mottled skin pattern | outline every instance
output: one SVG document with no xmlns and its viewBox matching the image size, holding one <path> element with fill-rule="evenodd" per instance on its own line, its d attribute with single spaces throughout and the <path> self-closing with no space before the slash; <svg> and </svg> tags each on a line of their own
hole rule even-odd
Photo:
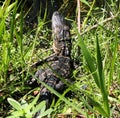
<svg viewBox="0 0 120 118">
<path fill-rule="evenodd" d="M 71 50 L 71 46 L 70 33 L 70 29 L 68 25 L 67 25 L 65 20 L 63 16 L 58 12 L 54 12 L 52 18 L 52 25 L 53 41 L 53 49 L 56 54 L 64 56 L 68 56 L 70 57 Z"/>
<path fill-rule="evenodd" d="M 50 63 L 50 69 L 49 67 L 44 69 L 41 69 L 36 72 L 35 76 L 40 79 L 40 80 L 44 82 L 48 85 L 55 89 L 56 91 L 60 92 L 64 90 L 65 88 L 64 89 L 65 85 L 64 84 L 59 77 L 61 77 L 67 80 L 69 80 L 69 78 L 71 74 L 71 62 L 70 58 L 67 57 L 59 56 L 58 60 L 55 61 Z M 43 86 L 41 84 L 40 88 L 41 86 L 40 95 L 40 101 L 42 100 L 46 100 L 47 102 L 47 106 L 48 108 L 52 100 L 53 95 L 50 92 L 50 91 Z"/>
<path fill-rule="evenodd" d="M 56 11 L 56 12 L 53 13 L 52 20 L 52 25 L 53 43 L 53 50 L 55 54 L 56 57 L 57 55 L 57 59 L 48 63 L 47 65 L 49 65 L 48 68 L 38 70 L 35 75 L 35 77 L 46 83 L 46 84 L 50 86 L 54 89 L 59 92 L 64 90 L 65 84 L 61 81 L 60 77 L 64 78 L 66 80 L 70 80 L 70 76 L 72 71 L 71 63 L 71 59 L 70 55 L 71 51 L 71 46 L 70 31 L 69 27 L 66 23 L 66 22 L 63 17 L 60 13 Z M 53 94 L 47 89 L 44 86 L 40 85 L 41 90 L 40 91 L 40 101 L 42 100 L 46 100 L 47 104 L 47 106 L 48 108 L 52 100 Z M 35 80 L 35 78 L 32 79 Z"/>
</svg>

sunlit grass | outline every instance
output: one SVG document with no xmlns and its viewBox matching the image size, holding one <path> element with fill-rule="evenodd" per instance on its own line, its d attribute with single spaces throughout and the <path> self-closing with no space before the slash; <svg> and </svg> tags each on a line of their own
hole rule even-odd
<svg viewBox="0 0 120 118">
<path fill-rule="evenodd" d="M 75 80 L 72 84 L 65 82 L 68 87 L 62 95 L 44 83 L 40 81 L 41 85 L 42 84 L 58 97 L 56 102 L 53 100 L 51 107 L 53 108 L 52 117 L 56 117 L 57 114 L 71 113 L 71 111 L 74 115 L 81 114 L 89 118 L 100 116 L 105 117 L 114 117 L 114 111 L 117 105 L 120 104 L 120 93 L 119 89 L 120 83 L 120 55 L 120 51 L 119 32 L 120 28 L 119 24 L 119 11 L 116 10 L 116 6 L 114 9 L 114 4 L 107 3 L 111 10 L 113 10 L 112 15 L 116 14 L 117 12 L 118 16 L 111 20 L 105 23 L 101 23 L 107 18 L 106 12 L 103 10 L 100 15 L 95 14 L 94 7 L 89 13 L 89 18 L 87 15 L 84 24 L 84 30 L 81 30 L 81 35 L 77 30 L 77 23 L 71 20 L 72 25 L 71 32 L 73 33 L 72 38 L 73 45 L 72 52 L 72 58 L 80 62 L 80 65 L 73 71 L 72 76 Z M 37 69 L 31 67 L 32 64 L 48 56 L 51 52 L 52 42 L 51 33 L 51 29 L 47 29 L 45 20 L 46 16 L 46 12 L 43 20 L 38 18 L 38 27 L 32 30 L 24 31 L 24 23 L 23 19 L 22 6 L 21 8 L 21 12 L 17 14 L 17 2 L 10 4 L 10 0 L 5 0 L 4 5 L 0 7 L 0 69 L 0 99 L 1 107 L 0 114 L 6 114 L 5 108 L 7 108 L 6 98 L 11 97 L 20 101 L 26 99 L 28 103 L 32 101 L 34 97 L 32 94 L 33 91 L 37 89 L 38 91 L 38 87 L 35 87 L 33 90 L 25 84 L 27 80 L 33 76 Z M 97 27 L 90 30 L 84 33 L 86 27 L 91 27 L 97 23 Z M 76 53 L 77 46 L 79 46 L 81 53 L 79 57 Z M 72 93 L 71 97 L 66 97 L 66 94 L 70 92 Z M 61 78 L 62 82 L 65 78 Z M 112 86 L 116 86 L 114 90 Z M 10 105 L 8 108 L 10 109 Z"/>
</svg>

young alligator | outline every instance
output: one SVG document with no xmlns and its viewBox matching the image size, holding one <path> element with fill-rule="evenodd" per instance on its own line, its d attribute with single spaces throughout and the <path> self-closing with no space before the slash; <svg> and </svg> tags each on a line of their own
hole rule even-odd
<svg viewBox="0 0 120 118">
<path fill-rule="evenodd" d="M 56 59 L 47 63 L 49 65 L 48 68 L 38 70 L 35 75 L 35 77 L 39 79 L 54 89 L 59 92 L 64 90 L 65 84 L 62 82 L 60 78 L 63 78 L 67 80 L 70 80 L 71 70 L 72 72 L 71 56 L 70 58 L 71 52 L 71 44 L 70 33 L 70 29 L 66 22 L 64 18 L 60 13 L 56 11 L 56 12 L 53 13 L 52 20 L 52 25 L 53 43 L 53 50 L 55 53 L 53 57 L 52 55 L 52 58 L 56 57 Z M 40 91 L 40 101 L 45 100 L 46 100 L 47 106 L 48 108 L 51 103 L 52 99 L 54 95 L 46 88 L 42 85 L 40 85 L 41 90 Z M 34 77 L 33 79 L 35 79 Z"/>
</svg>

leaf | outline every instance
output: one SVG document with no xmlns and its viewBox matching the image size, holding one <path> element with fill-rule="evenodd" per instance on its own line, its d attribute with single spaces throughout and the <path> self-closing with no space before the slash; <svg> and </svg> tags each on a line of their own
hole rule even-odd
<svg viewBox="0 0 120 118">
<path fill-rule="evenodd" d="M 44 105 L 41 110 L 40 113 L 41 114 L 43 114 L 45 112 L 46 106 L 47 105 Z"/>
<path fill-rule="evenodd" d="M 18 110 L 22 110 L 22 107 L 19 102 L 18 102 L 12 98 L 8 98 L 7 100 L 11 106 L 13 106 L 16 110 L 20 111 Z"/>
<path fill-rule="evenodd" d="M 0 7 L 0 20 L 3 16 L 3 10 L 1 6 Z"/>
<path fill-rule="evenodd" d="M 6 15 L 9 14 L 9 13 L 14 6 L 15 6 L 17 2 L 15 2 L 13 3 L 7 7 L 5 14 L 6 12 Z"/>
<path fill-rule="evenodd" d="M 116 36 L 115 34 L 114 46 L 113 53 L 113 57 L 111 61 L 111 65 L 109 77 L 109 88 L 111 83 L 113 81 L 114 73 L 115 63 L 117 56 L 118 42 L 119 38 L 118 40 L 118 31 L 119 33 L 118 29 L 120 28 L 116 27 L 117 31 Z"/>
<path fill-rule="evenodd" d="M 25 109 L 28 105 L 27 101 L 23 99 L 21 101 L 22 108 Z"/>
<path fill-rule="evenodd" d="M 3 39 L 2 40 L 3 36 L 2 38 L 3 34 L 3 33 L 5 29 L 5 19 L 4 17 L 0 23 L 0 43 L 1 43 Z"/>
<path fill-rule="evenodd" d="M 13 111 L 11 115 L 13 115 L 15 117 L 23 116 L 24 115 L 24 111 L 14 111 L 14 113 Z"/>
<path fill-rule="evenodd" d="M 91 73 L 92 73 L 92 75 L 97 86 L 100 87 L 100 85 L 99 85 L 99 79 L 96 71 L 95 63 L 94 60 L 92 58 L 85 44 L 84 44 L 84 42 L 81 36 L 80 36 L 80 33 L 78 32 L 78 29 L 76 28 L 76 31 L 78 35 L 79 41 L 78 41 L 78 46 L 80 46 L 81 50 L 84 56 L 87 63 L 88 67 Z M 75 26 L 76 27 L 76 26 Z"/>
<path fill-rule="evenodd" d="M 6 12 L 6 10 L 10 3 L 10 0 L 5 0 L 0 10 L 0 18 L 4 16 L 4 12 Z"/>
<path fill-rule="evenodd" d="M 32 107 L 34 107 L 37 102 L 39 98 L 39 93 L 32 102 L 32 103 L 29 104 L 25 109 L 25 111 L 26 113 L 30 111 Z"/>
<path fill-rule="evenodd" d="M 88 2 L 85 0 L 81 0 L 79 1 L 85 4 L 90 7 L 89 2 Z"/>
<path fill-rule="evenodd" d="M 99 113 L 106 117 L 108 117 L 107 113 L 105 111 L 102 107 L 103 106 L 99 104 L 99 103 L 89 96 L 88 97 L 89 99 L 91 104 L 99 111 Z"/>
<path fill-rule="evenodd" d="M 15 34 L 13 34 L 15 27 L 15 17 L 17 14 L 16 15 L 17 9 L 17 2 L 16 0 L 16 4 L 13 10 L 11 21 L 11 25 L 10 28 L 11 26 L 10 31 L 10 40 L 12 43 L 13 39 L 13 35 Z"/>
<path fill-rule="evenodd" d="M 110 116 L 110 112 L 109 105 L 108 96 L 107 92 L 108 94 L 105 84 L 105 79 L 103 71 L 103 67 L 102 62 L 100 49 L 98 40 L 98 36 L 96 34 L 96 43 L 97 57 L 97 64 L 98 68 L 99 80 L 100 88 L 103 100 L 104 107 L 109 117 Z"/>
<path fill-rule="evenodd" d="M 50 109 L 48 109 L 44 112 L 40 114 L 40 118 L 41 118 L 51 113 L 53 110 L 51 107 Z"/>
<path fill-rule="evenodd" d="M 36 106 L 32 112 L 34 114 L 44 107 L 46 102 L 44 101 L 41 102 Z"/>
</svg>

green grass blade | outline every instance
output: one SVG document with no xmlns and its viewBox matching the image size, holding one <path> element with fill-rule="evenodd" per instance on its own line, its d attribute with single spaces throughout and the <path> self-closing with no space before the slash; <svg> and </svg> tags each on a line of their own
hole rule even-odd
<svg viewBox="0 0 120 118">
<path fill-rule="evenodd" d="M 98 72 L 99 78 L 100 88 L 101 90 L 105 88 L 104 84 L 105 85 L 104 79 L 103 70 L 103 69 L 101 56 L 99 44 L 97 35 L 96 38 L 96 44 L 97 58 L 97 67 L 98 65 L 97 69 L 98 67 Z"/>
<path fill-rule="evenodd" d="M 16 3 L 18 2 L 14 2 L 8 6 L 5 12 L 6 15 L 8 16 L 8 15 L 13 8 L 16 8 L 14 7 L 18 5 Z"/>
<path fill-rule="evenodd" d="M 0 22 L 0 44 L 1 44 L 3 40 L 3 36 L 2 38 L 5 28 L 5 18 L 2 18 Z"/>
<path fill-rule="evenodd" d="M 10 41 L 13 42 L 13 34 L 15 27 L 15 18 L 17 10 L 17 1 L 13 10 L 13 14 L 11 19 L 11 23 L 10 34 Z"/>
<path fill-rule="evenodd" d="M 25 109 L 25 111 L 26 113 L 31 110 L 31 108 L 35 106 L 39 98 L 39 93 L 34 99 Z"/>
<path fill-rule="evenodd" d="M 90 8 L 89 12 L 87 13 L 87 17 L 85 19 L 82 24 L 83 30 L 85 26 L 90 15 L 93 9 L 95 2 L 95 0 L 94 0 L 91 6 L 88 4 L 88 5 Z"/>
<path fill-rule="evenodd" d="M 0 16 L 4 16 L 4 13 L 6 12 L 6 9 L 8 8 L 9 5 L 11 0 L 5 0 L 2 6 L 2 12 L 0 13 Z M 1 13 L 2 13 L 2 14 Z"/>
<path fill-rule="evenodd" d="M 119 29 L 117 26 L 116 31 L 117 31 L 115 35 L 115 38 L 113 46 L 114 45 L 113 53 L 113 57 L 111 61 L 111 65 L 109 77 L 109 87 L 110 87 L 112 80 L 113 82 L 113 77 L 114 71 L 115 63 L 117 56 L 118 42 L 118 31 L 119 33 L 118 29 Z"/>
<path fill-rule="evenodd" d="M 106 117 L 108 117 L 108 115 L 104 109 L 103 107 L 102 109 L 102 105 L 100 105 L 97 101 L 93 99 L 89 96 L 88 99 L 89 97 L 90 102 L 97 110 L 98 112 L 99 110 L 99 113 Z"/>
<path fill-rule="evenodd" d="M 102 61 L 101 56 L 99 44 L 98 40 L 98 36 L 96 36 L 96 43 L 97 57 L 97 63 L 98 69 L 99 79 L 101 94 L 102 94 L 104 107 L 108 117 L 110 116 L 110 112 L 108 98 L 108 94 L 106 93 L 108 93 L 107 89 L 105 85 L 105 79 L 103 71 Z"/>
<path fill-rule="evenodd" d="M 11 48 L 10 50 L 11 43 L 8 41 L 10 40 L 10 36 L 7 30 L 6 29 L 6 19 L 9 15 L 10 14 L 12 9 L 14 8 L 15 4 L 15 3 L 10 4 L 10 0 L 6 0 L 6 2 L 5 0 L 1 8 L 0 9 L 0 19 L 1 17 L 0 22 L 0 44 L 2 44 L 2 48 L 0 49 L 2 49 L 2 53 L 1 57 L 3 58 L 1 58 L 2 62 L 1 60 L 2 64 L 2 69 L 4 81 L 5 83 L 7 82 L 8 70 L 10 59 Z M 2 12 L 2 16 L 1 14 Z"/>
<path fill-rule="evenodd" d="M 84 42 L 77 29 L 76 29 L 78 36 L 79 39 L 78 44 L 80 47 L 83 54 L 85 58 L 89 69 L 92 74 L 92 75 L 94 79 L 94 81 L 95 81 L 97 86 L 100 87 L 97 73 L 96 74 L 96 70 L 95 63 L 90 54 L 85 44 L 84 43 Z"/>
<path fill-rule="evenodd" d="M 23 47 L 23 6 L 21 6 L 20 19 L 20 49 L 21 55 L 21 59 L 24 63 L 23 50 L 24 50 Z"/>
<path fill-rule="evenodd" d="M 88 1 L 84 0 L 81 0 L 79 1 L 85 4 L 90 7 L 90 5 Z"/>
</svg>

